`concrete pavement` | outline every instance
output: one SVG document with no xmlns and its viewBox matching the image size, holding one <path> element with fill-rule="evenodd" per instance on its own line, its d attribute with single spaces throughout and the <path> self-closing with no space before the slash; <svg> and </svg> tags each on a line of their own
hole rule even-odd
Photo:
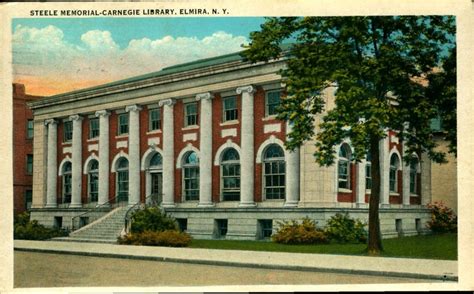
<svg viewBox="0 0 474 294">
<path fill-rule="evenodd" d="M 251 251 L 204 249 L 156 247 L 75 242 L 14 240 L 14 250 L 26 251 L 80 255 L 120 258 L 177 262 L 216 265 L 294 270 L 307 271 L 342 273 L 413 278 L 453 281 L 457 281 L 458 273 L 457 261 L 399 258 L 373 257 L 341 255 L 295 253 Z"/>
</svg>

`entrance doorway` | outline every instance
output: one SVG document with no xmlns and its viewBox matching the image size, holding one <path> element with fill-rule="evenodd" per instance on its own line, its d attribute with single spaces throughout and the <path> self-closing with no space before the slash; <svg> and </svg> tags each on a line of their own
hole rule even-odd
<svg viewBox="0 0 474 294">
<path fill-rule="evenodd" d="M 150 172 L 151 178 L 151 197 L 151 201 L 156 203 L 157 204 L 161 203 L 162 199 L 162 173 L 160 172 Z"/>
</svg>

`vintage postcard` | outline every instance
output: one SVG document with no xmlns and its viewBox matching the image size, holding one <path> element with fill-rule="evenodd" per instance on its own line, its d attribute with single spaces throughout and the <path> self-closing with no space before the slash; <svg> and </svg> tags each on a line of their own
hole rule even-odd
<svg viewBox="0 0 474 294">
<path fill-rule="evenodd" d="M 470 0 L 396 3 L 385 1 L 264 1 L 203 1 L 36 3 L 5 3 L 0 6 L 1 34 L 1 117 L 3 132 L 1 182 L 2 200 L 0 288 L 2 292 L 33 291 L 83 292 L 94 291 L 221 291 L 414 290 L 472 290 L 472 198 L 469 193 L 472 180 L 472 68 L 474 9 Z"/>
</svg>

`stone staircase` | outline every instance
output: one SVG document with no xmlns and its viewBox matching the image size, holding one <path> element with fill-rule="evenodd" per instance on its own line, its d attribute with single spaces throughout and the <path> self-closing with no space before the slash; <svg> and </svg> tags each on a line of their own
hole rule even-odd
<svg viewBox="0 0 474 294">
<path fill-rule="evenodd" d="M 117 239 L 120 235 L 124 228 L 124 219 L 126 214 L 129 207 L 119 207 L 113 210 L 106 215 L 91 223 L 77 230 L 70 233 L 69 237 L 54 238 L 54 240 L 68 241 L 85 242 L 110 243 L 116 243 Z"/>
</svg>

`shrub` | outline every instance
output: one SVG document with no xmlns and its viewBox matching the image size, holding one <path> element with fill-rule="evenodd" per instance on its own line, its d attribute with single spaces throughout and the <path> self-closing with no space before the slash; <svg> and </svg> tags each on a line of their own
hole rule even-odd
<svg viewBox="0 0 474 294">
<path fill-rule="evenodd" d="M 367 233 L 365 229 L 366 224 L 358 219 L 354 219 L 350 218 L 347 212 L 343 214 L 338 213 L 333 216 L 329 219 L 325 228 L 325 232 L 330 240 L 341 243 L 358 243 L 356 242 L 365 243 L 367 240 Z"/>
<path fill-rule="evenodd" d="M 69 235 L 67 231 L 55 228 L 48 228 L 40 224 L 35 220 L 30 221 L 30 217 L 28 213 L 24 212 L 14 217 L 14 239 L 33 240 L 44 240 L 56 237 L 60 237 Z"/>
<path fill-rule="evenodd" d="M 308 218 L 306 216 L 301 223 L 295 220 L 279 222 L 279 227 L 276 233 L 272 236 L 272 240 L 277 243 L 290 244 L 308 244 L 327 243 L 328 240 L 325 234 L 322 230 L 316 228 L 316 223 Z"/>
<path fill-rule="evenodd" d="M 149 231 L 145 231 L 138 233 L 130 233 L 122 237 L 118 237 L 118 244 L 136 245 L 155 246 L 180 247 L 184 247 L 188 246 L 191 240 L 191 236 L 187 233 L 174 230 L 166 230 L 161 232 Z"/>
<path fill-rule="evenodd" d="M 131 225 L 131 233 L 139 233 L 147 231 L 151 231 L 158 232 L 169 230 L 179 230 L 176 222 L 173 218 L 162 212 L 159 208 L 155 207 L 148 207 L 142 210 L 138 210 L 133 213 L 131 217 L 132 222 Z"/>
<path fill-rule="evenodd" d="M 435 202 L 426 206 L 431 210 L 431 220 L 427 223 L 427 227 L 435 233 L 457 232 L 457 217 L 452 209 L 444 205 L 443 202 Z"/>
</svg>

